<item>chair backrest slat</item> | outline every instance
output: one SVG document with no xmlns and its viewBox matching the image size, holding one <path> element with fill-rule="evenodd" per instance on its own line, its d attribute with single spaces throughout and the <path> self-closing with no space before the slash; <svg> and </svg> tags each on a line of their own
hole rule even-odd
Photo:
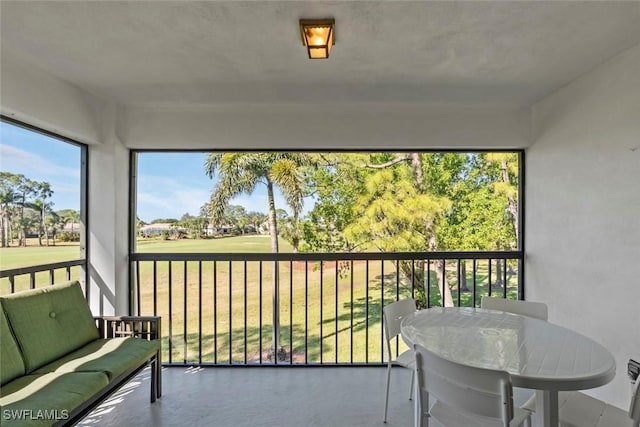
<svg viewBox="0 0 640 427">
<path fill-rule="evenodd" d="M 400 334 L 400 327 L 402 319 L 416 311 L 416 307 L 415 300 L 408 298 L 410 299 L 403 299 L 388 305 L 383 308 L 383 312 L 385 332 L 387 339 L 388 340 L 392 339 Z"/>
<path fill-rule="evenodd" d="M 546 304 L 537 302 L 514 300 L 510 300 L 502 298 L 490 297 L 484 296 L 481 301 L 481 308 L 486 309 L 498 310 L 512 313 L 547 321 L 548 319 L 548 309 Z"/>
<path fill-rule="evenodd" d="M 432 395 L 438 400 L 450 406 L 468 412 L 483 416 L 503 420 L 506 426 L 513 418 L 513 403 L 512 386 L 510 376 L 507 372 L 473 367 L 456 363 L 445 359 L 433 353 L 419 345 L 415 345 L 416 369 L 420 391 Z"/>
</svg>

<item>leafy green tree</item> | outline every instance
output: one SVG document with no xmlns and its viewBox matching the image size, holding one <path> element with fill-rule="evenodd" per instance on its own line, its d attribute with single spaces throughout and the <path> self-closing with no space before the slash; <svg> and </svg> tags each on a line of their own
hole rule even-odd
<svg viewBox="0 0 640 427">
<path fill-rule="evenodd" d="M 364 154 L 346 153 L 324 153 L 314 154 L 316 167 L 308 171 L 307 180 L 315 202 L 313 207 L 301 224 L 302 244 L 301 249 L 306 252 L 349 252 L 356 251 L 362 242 L 352 242 L 345 235 L 344 230 L 355 218 L 354 204 L 356 195 L 363 191 L 364 181 L 367 172 L 364 168 L 368 156 Z"/>
<path fill-rule="evenodd" d="M 49 235 L 45 223 L 47 214 L 52 211 L 51 209 L 54 203 L 46 201 L 54 194 L 50 184 L 47 182 L 35 182 L 32 190 L 37 198 L 28 206 L 30 207 L 38 212 L 39 216 L 39 225 L 38 240 L 39 246 L 42 246 L 42 235 L 46 235 L 46 245 L 48 246 Z"/>
<path fill-rule="evenodd" d="M 361 237 L 371 241 L 380 250 L 392 252 L 415 251 L 437 251 L 436 228 L 450 207 L 450 201 L 445 197 L 438 194 L 426 184 L 425 175 L 425 158 L 429 154 L 419 153 L 383 153 L 372 156 L 366 166 L 374 172 L 366 181 L 365 190 L 357 204 L 356 221 L 349 226 L 348 231 L 352 233 L 359 232 Z M 419 305 L 426 305 L 425 278 L 425 262 L 418 262 L 415 269 L 411 262 L 402 262 L 399 266 L 405 277 L 414 279 L 412 285 L 417 291 Z M 444 282 L 443 306 L 452 306 L 453 302 L 446 278 L 444 262 L 439 260 L 435 264 L 435 270 L 439 283 Z"/>
<path fill-rule="evenodd" d="M 8 247 L 11 240 L 11 235 L 12 219 L 16 211 L 16 207 L 19 200 L 19 195 L 17 191 L 17 187 L 20 180 L 20 176 L 7 172 L 0 172 L 0 191 L 1 239 L 1 247 Z"/>
<path fill-rule="evenodd" d="M 56 214 L 64 220 L 65 224 L 70 223 L 71 225 L 71 234 L 76 232 L 74 229 L 76 224 L 80 222 L 80 212 L 76 210 L 70 209 L 63 209 L 56 211 Z"/>
<path fill-rule="evenodd" d="M 277 213 L 278 224 L 280 225 L 279 236 L 281 237 L 291 244 L 293 252 L 297 253 L 301 244 L 302 234 L 301 224 L 298 216 L 296 215 L 289 216 L 285 210 L 279 209 L 278 208 Z"/>
<path fill-rule="evenodd" d="M 56 239 L 59 231 L 63 229 L 66 222 L 65 218 L 61 217 L 55 212 L 51 212 L 51 213 L 47 218 L 45 226 L 47 227 L 47 233 L 51 232 L 53 246 L 57 245 L 56 244 Z"/>
<path fill-rule="evenodd" d="M 301 153 L 277 152 L 233 152 L 231 153 L 214 153 L 209 155 L 205 162 L 205 172 L 211 178 L 217 175 L 218 181 L 211 197 L 209 209 L 212 221 L 217 224 L 223 216 L 229 200 L 242 193 L 251 194 L 258 185 L 265 185 L 267 190 L 269 228 L 271 240 L 271 249 L 273 253 L 279 252 L 278 239 L 278 228 L 274 192 L 274 187 L 278 186 L 292 211 L 297 215 L 301 212 L 305 190 L 304 181 L 299 169 L 310 164 L 308 155 Z M 280 344 L 278 262 L 273 262 L 273 306 L 272 345 L 271 352 L 281 358 L 286 358 L 286 352 Z"/>
<path fill-rule="evenodd" d="M 30 197 L 36 193 L 36 187 L 37 183 L 21 174 L 9 174 L 10 181 L 15 195 L 15 202 L 19 216 L 18 227 L 18 242 L 19 246 L 26 246 L 26 237 L 27 229 L 32 226 L 32 222 L 30 218 L 25 218 L 25 209 L 30 201 Z"/>
</svg>

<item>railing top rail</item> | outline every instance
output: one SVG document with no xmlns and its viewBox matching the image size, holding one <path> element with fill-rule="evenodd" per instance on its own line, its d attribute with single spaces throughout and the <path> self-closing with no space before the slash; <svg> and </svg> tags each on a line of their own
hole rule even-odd
<svg viewBox="0 0 640 427">
<path fill-rule="evenodd" d="M 81 265 L 84 265 L 86 261 L 85 259 L 79 259 L 75 260 L 65 261 L 54 263 L 37 265 L 33 266 L 14 268 L 15 269 L 0 270 L 0 278 L 10 277 L 15 276 L 34 273 L 40 272 Z"/>
<path fill-rule="evenodd" d="M 455 252 L 376 252 L 342 253 L 135 253 L 130 256 L 131 261 L 311 261 L 315 262 L 320 261 L 379 260 L 439 260 L 458 259 L 463 260 L 484 259 L 523 259 L 524 255 L 523 251 L 493 251 L 473 252 L 457 251 Z"/>
</svg>

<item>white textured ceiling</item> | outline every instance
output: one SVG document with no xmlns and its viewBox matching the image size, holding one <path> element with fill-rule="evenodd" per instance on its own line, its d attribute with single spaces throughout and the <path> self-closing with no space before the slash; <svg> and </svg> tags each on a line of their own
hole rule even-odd
<svg viewBox="0 0 640 427">
<path fill-rule="evenodd" d="M 0 2 L 2 51 L 9 51 L 55 75 L 93 93 L 129 105 L 208 105 L 248 103 L 399 103 L 528 106 L 616 54 L 640 42 L 640 2 L 585 2 L 569 1 L 513 2 L 307 1 L 153 2 L 80 1 L 58 2 L 4 1 Z M 329 60 L 309 60 L 299 37 L 298 19 L 334 17 L 336 21 L 336 44 Z"/>
</svg>

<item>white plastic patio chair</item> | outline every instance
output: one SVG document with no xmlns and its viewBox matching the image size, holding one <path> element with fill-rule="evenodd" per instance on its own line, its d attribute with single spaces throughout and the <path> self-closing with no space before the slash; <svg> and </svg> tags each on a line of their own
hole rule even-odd
<svg viewBox="0 0 640 427">
<path fill-rule="evenodd" d="M 394 360 L 390 342 L 400 334 L 400 326 L 402 319 L 416 311 L 416 304 L 414 299 L 403 299 L 388 305 L 383 308 L 383 320 L 384 332 L 387 345 L 388 360 L 387 361 L 386 386 L 385 399 L 384 420 L 385 424 L 387 421 L 390 381 L 392 366 L 395 365 L 411 369 L 412 371 L 411 385 L 409 398 L 410 400 L 413 392 L 415 359 L 412 350 L 409 349 L 400 354 Z"/>
<path fill-rule="evenodd" d="M 526 421 L 530 421 L 530 413 L 514 406 L 513 401 L 513 390 L 510 376 L 507 372 L 473 367 L 456 363 L 442 358 L 419 345 L 415 345 L 416 371 L 419 390 L 419 398 L 420 412 L 417 416 L 416 426 L 428 427 L 429 418 L 433 418 L 445 426 L 485 427 L 494 426 L 521 426 Z M 430 403 L 432 397 L 435 401 Z"/>
<path fill-rule="evenodd" d="M 548 320 L 548 309 L 545 303 L 527 301 L 513 300 L 502 298 L 488 297 L 486 296 L 481 299 L 481 308 L 486 309 L 498 310 L 534 318 L 546 321 Z"/>
<path fill-rule="evenodd" d="M 559 413 L 560 427 L 640 427 L 640 379 L 638 379 L 634 385 L 628 412 L 580 392 L 576 392 L 560 393 L 561 399 L 565 401 L 560 407 Z"/>
<path fill-rule="evenodd" d="M 484 296 L 481 300 L 481 308 L 488 309 L 497 310 L 534 318 L 546 321 L 548 320 L 548 308 L 546 303 L 516 300 L 510 300 L 503 298 L 492 297 Z M 523 389 L 517 389 L 523 391 L 523 393 L 528 395 L 527 401 L 521 407 L 531 412 L 535 412 L 535 392 Z"/>
</svg>

